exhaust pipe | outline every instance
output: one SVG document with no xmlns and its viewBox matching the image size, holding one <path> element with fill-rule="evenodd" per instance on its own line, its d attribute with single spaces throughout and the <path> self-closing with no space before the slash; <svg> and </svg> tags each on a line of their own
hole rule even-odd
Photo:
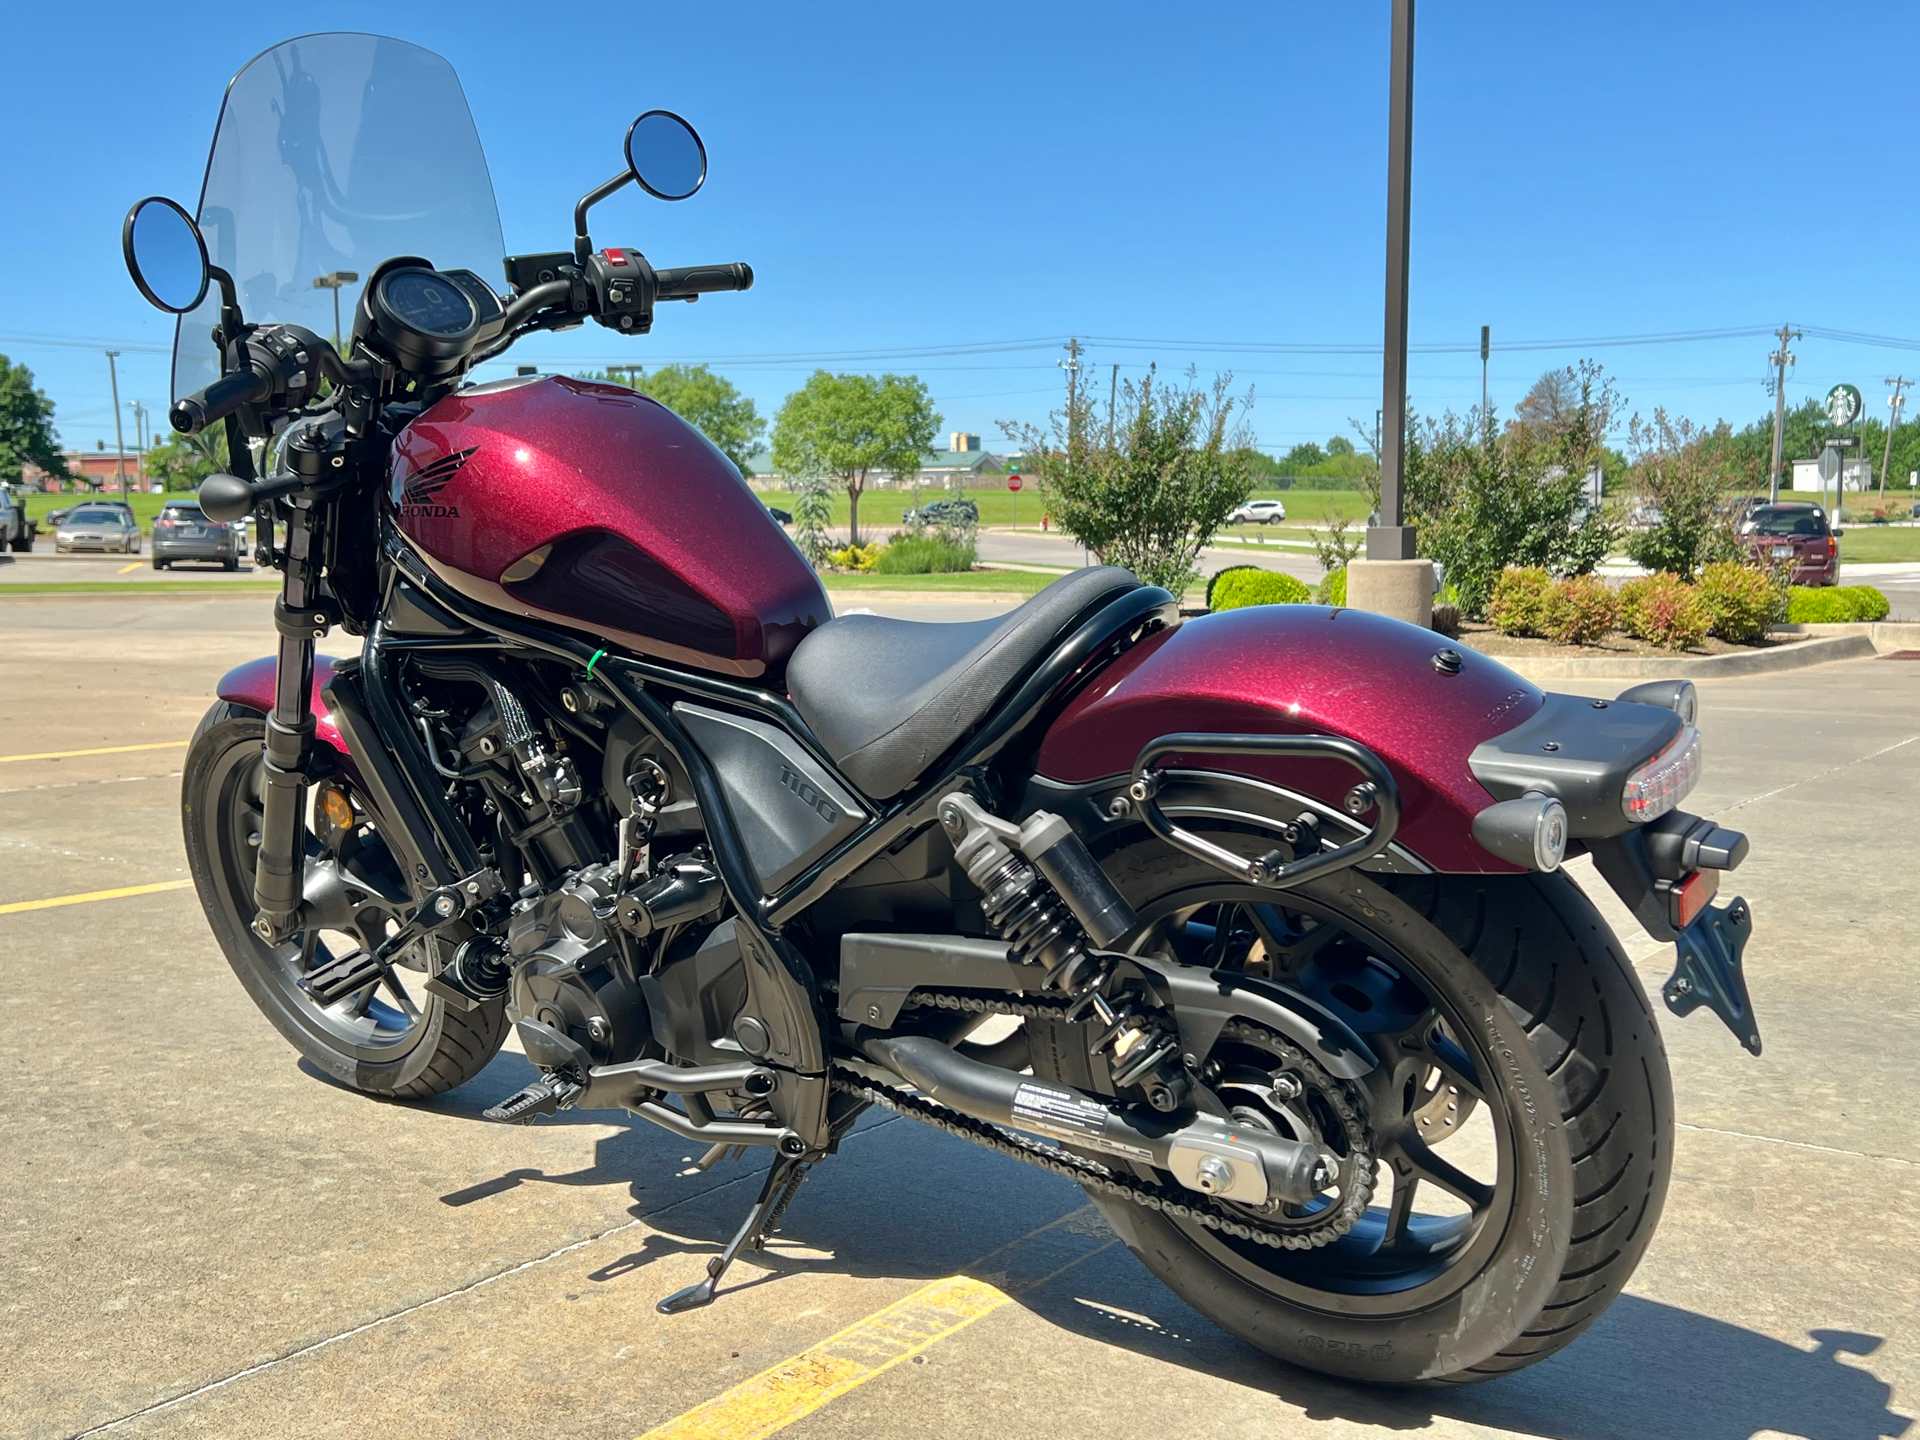
<svg viewBox="0 0 1920 1440">
<path fill-rule="evenodd" d="M 899 1075 L 929 1098 L 971 1117 L 1165 1170 L 1190 1190 L 1259 1207 L 1272 1201 L 1306 1203 L 1334 1182 L 1338 1162 L 1313 1145 L 1246 1128 L 1215 1117 L 1202 1116 L 1181 1128 L 1170 1125 L 1155 1112 L 1114 1105 L 1082 1092 L 972 1060 L 931 1038 L 911 1036 L 868 1038 L 861 1047 L 870 1058 Z"/>
</svg>

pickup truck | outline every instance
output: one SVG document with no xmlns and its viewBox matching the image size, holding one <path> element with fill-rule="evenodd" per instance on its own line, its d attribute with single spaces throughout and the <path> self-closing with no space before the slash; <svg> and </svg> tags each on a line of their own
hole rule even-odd
<svg viewBox="0 0 1920 1440">
<path fill-rule="evenodd" d="M 37 528 L 36 522 L 28 516 L 24 499 L 12 486 L 0 483 L 0 542 L 4 542 L 7 549 L 15 553 L 26 553 L 32 550 Z"/>
</svg>

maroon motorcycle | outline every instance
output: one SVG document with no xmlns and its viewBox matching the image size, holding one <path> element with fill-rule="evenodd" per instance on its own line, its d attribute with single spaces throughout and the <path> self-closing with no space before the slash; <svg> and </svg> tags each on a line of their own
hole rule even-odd
<svg viewBox="0 0 1920 1440">
<path fill-rule="evenodd" d="M 744 263 L 670 268 L 588 237 L 588 210 L 630 183 L 672 201 L 701 187 L 707 154 L 684 120 L 651 110 L 626 135 L 627 168 L 580 200 L 570 248 L 506 258 L 485 161 L 458 82 L 443 59 L 399 40 L 327 33 L 281 44 L 244 67 L 227 91 L 196 216 L 158 197 L 134 206 L 123 239 L 136 285 L 179 321 L 171 423 L 185 433 L 224 423 L 233 468 L 200 488 L 210 519 L 258 518 L 263 562 L 282 572 L 278 653 L 228 674 L 191 744 L 181 806 L 193 877 L 213 931 L 256 1004 L 312 1063 L 369 1095 L 424 1100 L 480 1076 L 512 1025 L 536 1078 L 486 1113 L 519 1124 L 568 1108 L 625 1110 L 705 1146 L 704 1167 L 762 1149 L 771 1157 L 759 1199 L 700 1284 L 660 1302 L 669 1313 L 706 1303 L 739 1250 L 762 1243 L 803 1178 L 874 1105 L 1083 1184 L 1116 1233 L 1179 1296 L 1235 1334 L 1292 1363 L 1369 1382 L 1470 1381 L 1515 1371 L 1567 1345 L 1619 1294 L 1655 1231 L 1674 1153 L 1670 1078 L 1653 1012 L 1607 923 L 1559 865 L 1584 851 L 1650 934 L 1677 945 L 1670 1008 L 1710 1007 L 1758 1054 L 1741 967 L 1749 910 L 1710 903 L 1746 839 L 1679 809 L 1701 766 L 1689 684 L 1642 685 L 1611 701 L 1550 694 L 1434 633 L 1358 611 L 1282 604 L 1182 620 L 1174 597 L 1110 566 L 1072 572 L 1005 617 L 950 625 L 834 613 L 815 573 L 718 449 L 644 393 L 561 376 L 468 377 L 524 335 L 585 324 L 646 335 L 662 306 L 753 283 Z M 350 659 L 315 655 L 335 627 L 360 641 Z M 324 338 L 343 287 L 352 301 L 348 336 Z"/>
</svg>

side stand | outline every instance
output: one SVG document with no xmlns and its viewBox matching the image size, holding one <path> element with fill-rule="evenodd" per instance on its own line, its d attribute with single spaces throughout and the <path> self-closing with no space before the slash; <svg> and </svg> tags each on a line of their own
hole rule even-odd
<svg viewBox="0 0 1920 1440">
<path fill-rule="evenodd" d="M 666 1297 L 656 1305 L 661 1314 L 676 1314 L 710 1305 L 716 1297 L 718 1283 L 743 1248 L 762 1248 L 775 1230 L 797 1190 L 806 1177 L 810 1164 L 807 1159 L 775 1156 L 758 1197 L 741 1226 L 720 1255 L 708 1259 L 705 1278 Z"/>
</svg>

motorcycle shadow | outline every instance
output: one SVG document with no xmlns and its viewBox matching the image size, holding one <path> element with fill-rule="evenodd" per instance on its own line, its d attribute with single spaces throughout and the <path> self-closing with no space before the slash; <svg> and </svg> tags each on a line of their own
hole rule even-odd
<svg viewBox="0 0 1920 1440">
<path fill-rule="evenodd" d="M 1624 1295 L 1566 1352 L 1518 1374 L 1481 1385 L 1445 1390 L 1383 1390 L 1350 1385 L 1290 1366 L 1229 1336 L 1169 1293 L 1105 1230 L 1077 1185 L 1013 1163 L 884 1112 L 870 1112 L 800 1190 L 770 1247 L 744 1253 L 723 1286 L 717 1305 L 764 1306 L 768 1286 L 797 1273 L 923 1280 L 970 1272 L 1001 1286 L 1031 1315 L 1072 1335 L 1272 1396 L 1308 1417 L 1410 1432 L 1451 1421 L 1564 1440 L 1656 1440 L 1742 1440 L 1767 1431 L 1823 1440 L 1881 1440 L 1908 1435 L 1913 1421 L 1887 1408 L 1893 1389 L 1858 1361 L 1881 1348 L 1880 1336 L 1828 1329 L 1808 1331 L 1809 1349 L 1659 1301 Z M 471 1206 L 524 1184 L 630 1185 L 631 1214 L 648 1228 L 639 1244 L 611 1260 L 598 1256 L 581 1278 L 589 1284 L 646 1286 L 652 1262 L 676 1255 L 716 1253 L 732 1234 L 766 1174 L 767 1158 L 756 1154 L 690 1175 L 678 1165 L 688 1144 L 642 1123 L 597 1141 L 593 1166 L 557 1175 L 523 1166 L 440 1197 L 447 1206 Z M 471 1120 L 533 1070 L 510 1052 L 469 1085 L 418 1108 Z M 1029 1265 L 1005 1258 L 1049 1239 L 1074 1247 L 1063 1269 L 1059 1244 Z M 542 1122 L 608 1125 L 618 1117 L 595 1111 Z M 1036 1278 L 1030 1286 L 1006 1279 L 1025 1268 Z"/>
</svg>

